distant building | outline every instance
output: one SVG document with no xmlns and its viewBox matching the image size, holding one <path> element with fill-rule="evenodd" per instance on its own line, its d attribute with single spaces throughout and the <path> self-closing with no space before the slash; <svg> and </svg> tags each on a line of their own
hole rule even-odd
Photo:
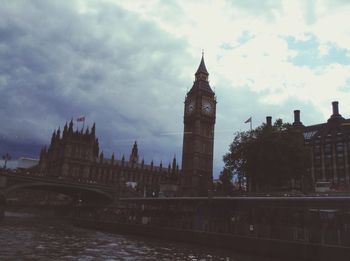
<svg viewBox="0 0 350 261">
<path fill-rule="evenodd" d="M 17 168 L 17 160 L 10 160 L 6 162 L 6 168 L 9 169 L 13 169 Z M 5 164 L 5 161 L 4 160 L 0 160 L 0 168 L 4 168 Z"/>
<path fill-rule="evenodd" d="M 17 161 L 17 169 L 28 169 L 33 167 L 39 163 L 39 160 L 37 159 L 32 158 L 20 157 Z"/>
<path fill-rule="evenodd" d="M 335 101 L 332 103 L 333 111 L 327 122 L 323 123 L 304 127 L 300 121 L 299 111 L 296 111 L 295 118 L 293 125 L 300 126 L 303 130 L 305 142 L 308 145 L 312 147 L 312 155 L 310 173 L 314 183 L 327 181 L 331 183 L 331 187 L 336 190 L 350 190 L 350 174 L 349 170 L 350 154 L 350 119 L 343 118 L 339 112 L 338 103 L 339 102 Z"/>
</svg>

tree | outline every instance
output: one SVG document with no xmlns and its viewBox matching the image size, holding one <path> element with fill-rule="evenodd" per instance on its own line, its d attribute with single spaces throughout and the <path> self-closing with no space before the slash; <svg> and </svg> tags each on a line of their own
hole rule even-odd
<svg viewBox="0 0 350 261">
<path fill-rule="evenodd" d="M 8 160 L 11 160 L 11 155 L 8 153 L 7 153 L 3 155 L 2 158 L 4 160 L 4 164 L 3 168 L 6 169 L 7 164 Z"/>
<path fill-rule="evenodd" d="M 285 188 L 290 188 L 293 181 L 303 181 L 307 175 L 307 171 L 310 161 L 310 151 L 304 144 L 302 132 L 289 124 L 284 124 L 281 119 L 277 119 L 273 126 L 264 124 L 249 132 L 238 132 L 235 136 L 233 142 L 230 144 L 229 151 L 223 158 L 225 165 L 225 169 L 236 175 L 241 185 L 246 178 L 249 191 L 262 192 L 268 192 Z"/>
<path fill-rule="evenodd" d="M 231 195 L 233 191 L 233 183 L 232 185 L 233 173 L 228 169 L 224 168 L 221 172 L 219 176 L 220 184 L 221 185 L 219 189 L 221 193 L 222 193 L 227 196 L 227 195 Z"/>
</svg>

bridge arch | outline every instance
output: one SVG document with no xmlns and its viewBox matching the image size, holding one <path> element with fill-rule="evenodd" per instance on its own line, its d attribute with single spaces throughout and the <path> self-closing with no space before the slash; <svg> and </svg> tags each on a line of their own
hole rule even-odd
<svg viewBox="0 0 350 261">
<path fill-rule="evenodd" d="M 111 203 L 113 200 L 113 194 L 101 190 L 96 188 L 86 187 L 82 185 L 68 184 L 59 184 L 44 182 L 28 182 L 20 183 L 12 185 L 4 189 L 3 193 L 5 197 L 10 193 L 17 190 L 24 189 L 30 189 L 37 190 L 54 192 L 66 195 L 71 197 L 76 200 L 80 199 L 82 202 L 95 203 Z"/>
</svg>

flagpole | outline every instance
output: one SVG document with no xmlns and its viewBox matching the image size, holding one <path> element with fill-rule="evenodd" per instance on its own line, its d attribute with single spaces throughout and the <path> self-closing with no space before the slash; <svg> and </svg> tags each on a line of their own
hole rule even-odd
<svg viewBox="0 0 350 261">
<path fill-rule="evenodd" d="M 85 124 L 85 116 L 81 116 L 77 118 L 77 122 L 81 122 L 82 121 L 83 122 L 82 131 L 83 131 Z"/>
<path fill-rule="evenodd" d="M 250 116 L 249 119 L 244 122 L 244 123 L 248 123 L 249 121 L 250 125 L 250 131 L 252 131 L 252 116 Z"/>
</svg>

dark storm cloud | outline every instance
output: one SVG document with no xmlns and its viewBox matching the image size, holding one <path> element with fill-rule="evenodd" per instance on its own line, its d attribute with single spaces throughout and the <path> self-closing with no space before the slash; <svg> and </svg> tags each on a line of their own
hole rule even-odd
<svg viewBox="0 0 350 261">
<path fill-rule="evenodd" d="M 104 4 L 98 1 L 88 1 L 91 11 L 84 12 L 76 1 L 9 1 L 2 5 L 0 13 L 0 119 L 2 123 L 0 133 L 2 140 L 0 144 L 0 153 L 5 152 L 11 146 L 14 154 L 19 154 L 21 144 L 44 144 L 49 142 L 53 129 L 82 114 L 86 115 L 88 126 L 95 122 L 102 149 L 109 154 L 115 151 L 120 155 L 129 152 L 133 139 L 140 139 L 140 150 L 147 160 L 151 159 L 169 161 L 175 152 L 179 158 L 182 139 L 181 135 L 159 137 L 161 133 L 182 131 L 182 122 L 183 98 L 189 81 L 180 77 L 180 68 L 188 65 L 188 56 L 185 52 L 185 43 L 163 32 L 153 23 L 144 21 L 136 16 L 114 5 Z M 30 157 L 38 155 L 37 146 L 33 146 Z"/>
</svg>

